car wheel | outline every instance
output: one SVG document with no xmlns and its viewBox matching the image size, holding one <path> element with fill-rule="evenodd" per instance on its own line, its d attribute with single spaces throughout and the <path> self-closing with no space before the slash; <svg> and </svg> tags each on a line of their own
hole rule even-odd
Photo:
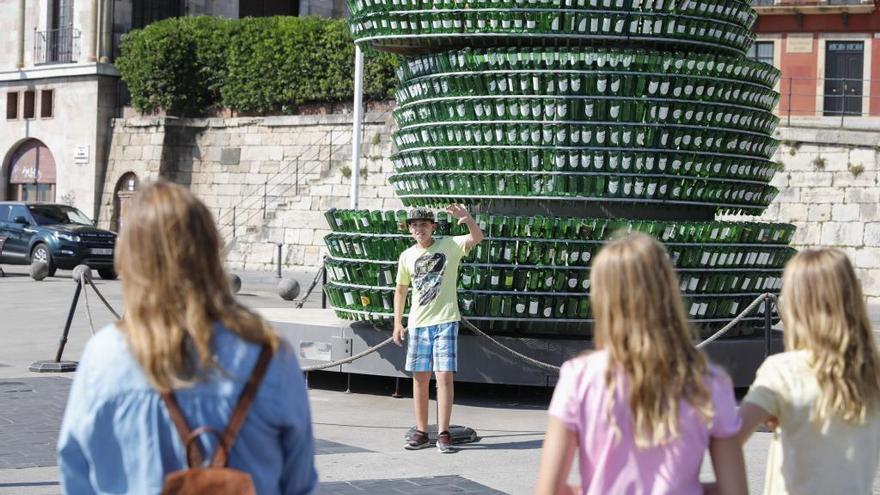
<svg viewBox="0 0 880 495">
<path fill-rule="evenodd" d="M 31 255 L 31 262 L 40 261 L 45 263 L 48 267 L 48 276 L 54 276 L 57 269 L 53 262 L 51 254 L 47 245 L 40 243 L 33 248 Z"/>
<path fill-rule="evenodd" d="M 105 280 L 115 280 L 117 277 L 115 270 L 111 268 L 106 268 L 104 269 L 98 269 L 98 273 L 101 278 Z"/>
</svg>

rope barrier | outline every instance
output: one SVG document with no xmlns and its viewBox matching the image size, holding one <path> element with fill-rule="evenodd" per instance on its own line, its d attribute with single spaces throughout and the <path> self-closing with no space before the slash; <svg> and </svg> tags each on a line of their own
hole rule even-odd
<svg viewBox="0 0 880 495">
<path fill-rule="evenodd" d="M 713 342 L 725 334 L 734 326 L 741 321 L 757 307 L 762 302 L 766 301 L 775 302 L 776 300 L 776 295 L 769 293 L 765 293 L 757 298 L 744 310 L 726 325 L 709 337 L 695 346 L 700 349 Z"/>
<path fill-rule="evenodd" d="M 392 336 L 382 342 L 359 353 L 344 359 L 339 360 L 328 363 L 301 368 L 301 371 L 305 372 L 321 370 L 349 363 L 353 361 L 377 351 L 381 348 L 394 341 Z"/>
<path fill-rule="evenodd" d="M 83 293 L 86 309 L 91 335 L 96 334 L 95 330 L 88 297 L 88 290 L 84 290 Z M 84 286 L 85 286 L 90 279 L 86 272 L 81 272 L 79 283 Z"/>
<path fill-rule="evenodd" d="M 461 321 L 464 326 L 478 337 L 482 337 L 501 350 L 531 365 L 544 370 L 558 373 L 560 367 L 527 356 L 505 345 L 481 330 L 464 317 Z M 763 293 L 732 320 L 723 327 L 695 346 L 700 349 L 717 340 L 746 318 L 751 313 L 763 302 L 778 303 L 778 297 L 771 293 Z M 343 359 L 302 368 L 303 372 L 317 371 L 347 364 L 373 353 L 394 341 L 392 336 L 383 341 L 363 351 Z M 81 274 L 80 284 L 90 286 L 113 315 L 118 319 L 121 318 L 107 301 L 90 278 L 83 274 Z M 321 267 L 317 273 L 304 297 L 297 301 L 296 307 L 301 308 L 307 298 L 311 295 L 325 267 Z M 87 294 L 84 294 L 87 313 L 92 334 L 95 333 L 91 311 Z"/>
<path fill-rule="evenodd" d="M 322 264 L 312 281 L 312 282 L 305 295 L 301 298 L 295 303 L 296 308 L 301 309 L 304 305 L 306 301 L 313 291 L 317 284 L 320 278 L 327 268 Z"/>
<path fill-rule="evenodd" d="M 88 283 L 108 310 L 118 319 L 121 319 L 121 317 L 114 309 L 109 303 L 103 295 L 98 289 L 94 283 L 92 279 L 88 278 Z"/>
<path fill-rule="evenodd" d="M 539 361 L 529 357 L 504 345 L 475 326 L 466 319 L 461 319 L 464 325 L 478 336 L 485 338 L 491 343 L 512 355 L 517 357 L 526 362 L 542 369 L 555 372 L 559 371 L 560 367 Z"/>
</svg>

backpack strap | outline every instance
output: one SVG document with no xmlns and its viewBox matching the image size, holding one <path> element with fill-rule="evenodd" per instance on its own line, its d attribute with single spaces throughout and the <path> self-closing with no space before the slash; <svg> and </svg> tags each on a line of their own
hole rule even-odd
<svg viewBox="0 0 880 495">
<path fill-rule="evenodd" d="M 226 467 L 228 454 L 243 423 L 261 382 L 267 370 L 273 354 L 271 347 L 267 345 L 263 345 L 259 356 L 252 372 L 246 384 L 241 393 L 236 407 L 232 414 L 224 435 L 218 438 L 218 444 L 210 465 L 216 467 Z M 185 447 L 189 467 L 203 465 L 204 459 L 199 444 L 193 441 L 201 434 L 208 432 L 214 433 L 211 429 L 204 427 L 191 431 L 173 392 L 161 392 L 160 394 L 165 403 L 171 419 L 175 426 L 179 436 Z"/>
<path fill-rule="evenodd" d="M 232 448 L 238 433 L 244 422 L 247 414 L 259 387 L 266 373 L 273 354 L 272 348 L 268 345 L 263 345 L 262 349 L 249 379 L 240 395 L 238 403 L 231 416 L 225 432 L 211 461 L 211 465 L 215 467 L 222 467 L 226 465 L 227 454 Z"/>
<path fill-rule="evenodd" d="M 179 436 L 184 445 L 189 467 L 197 466 L 203 464 L 203 457 L 198 444 L 195 444 L 196 448 L 192 449 L 194 443 L 192 439 L 194 436 L 189 427 L 173 392 L 161 392 L 160 394 L 165 403 L 171 419 L 175 426 Z"/>
</svg>

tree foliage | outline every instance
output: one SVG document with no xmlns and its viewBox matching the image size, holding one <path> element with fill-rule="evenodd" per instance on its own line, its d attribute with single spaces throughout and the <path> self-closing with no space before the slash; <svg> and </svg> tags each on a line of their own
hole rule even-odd
<svg viewBox="0 0 880 495">
<path fill-rule="evenodd" d="M 122 38 L 121 53 L 115 63 L 131 93 L 132 105 L 143 113 L 163 109 L 173 115 L 186 116 L 203 115 L 217 108 L 229 108 L 241 113 L 293 113 L 297 106 L 307 103 L 347 101 L 353 98 L 354 46 L 345 21 L 308 17 L 273 17 L 232 20 L 209 17 L 185 17 L 164 20 L 127 34 Z M 365 62 L 364 92 L 367 98 L 380 99 L 388 98 L 392 91 L 397 60 L 393 55 L 368 53 Z"/>
</svg>

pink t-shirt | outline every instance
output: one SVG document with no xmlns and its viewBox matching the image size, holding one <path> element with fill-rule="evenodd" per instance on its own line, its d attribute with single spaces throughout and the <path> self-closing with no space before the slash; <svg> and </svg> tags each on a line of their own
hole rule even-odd
<svg viewBox="0 0 880 495">
<path fill-rule="evenodd" d="M 605 371 L 608 365 L 608 353 L 603 350 L 567 361 L 562 367 L 548 413 L 563 422 L 578 435 L 579 447 L 579 464 L 583 494 L 651 494 L 698 495 L 702 493 L 699 477 L 700 468 L 711 437 L 731 437 L 739 431 L 741 420 L 738 415 L 731 381 L 718 367 L 710 366 L 709 378 L 714 414 L 712 425 L 705 425 L 698 413 L 684 400 L 680 408 L 681 431 L 679 437 L 667 444 L 640 450 L 635 445 L 632 420 L 624 390 L 626 384 L 619 385 L 612 412 L 615 424 L 609 424 L 605 386 Z M 615 442 L 615 425 L 620 434 L 619 442 Z"/>
</svg>

